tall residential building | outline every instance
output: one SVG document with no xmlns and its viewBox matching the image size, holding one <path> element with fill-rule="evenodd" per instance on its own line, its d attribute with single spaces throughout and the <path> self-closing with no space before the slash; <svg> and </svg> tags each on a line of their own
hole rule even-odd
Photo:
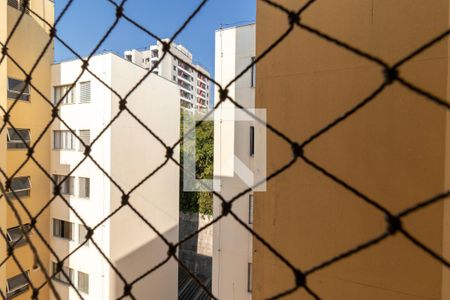
<svg viewBox="0 0 450 300">
<path fill-rule="evenodd" d="M 210 83 L 207 77 L 198 72 L 198 70 L 209 77 L 209 72 L 200 65 L 194 63 L 192 54 L 182 45 L 171 43 L 171 50 L 175 55 L 183 60 L 182 61 L 168 54 L 164 58 L 158 66 L 153 72 L 167 79 L 176 83 L 179 87 L 179 92 L 180 106 L 190 111 L 205 112 L 209 109 L 210 101 Z M 126 59 L 146 69 L 153 67 L 163 54 L 163 44 L 159 41 L 154 45 L 152 45 L 147 49 L 142 50 L 134 49 L 126 51 L 124 55 Z M 163 42 L 169 42 L 169 39 L 164 39 Z"/>
<path fill-rule="evenodd" d="M 6 36 L 10 34 L 23 10 L 25 12 L 7 46 L 9 55 L 14 59 L 5 58 L 0 65 L 0 104 L 5 109 L 9 109 L 15 103 L 10 113 L 10 119 L 17 131 L 7 124 L 1 136 L 0 151 L 0 171 L 8 176 L 16 175 L 11 181 L 8 194 L 25 227 L 29 228 L 31 220 L 29 216 L 21 206 L 20 201 L 25 205 L 32 216 L 36 216 L 50 198 L 50 185 L 47 177 L 31 159 L 21 169 L 20 167 L 27 158 L 26 144 L 32 145 L 44 130 L 51 117 L 51 107 L 42 96 L 50 99 L 50 66 L 53 61 L 53 45 L 51 44 L 41 58 L 32 75 L 33 84 L 38 91 L 25 84 L 25 76 L 22 70 L 29 73 L 49 40 L 49 28 L 44 21 L 53 24 L 54 14 L 54 2 L 49 0 L 30 0 L 28 8 L 22 0 L 0 1 L 0 41 L 5 44 Z M 7 236 L 8 242 L 24 271 L 23 273 L 11 257 L 0 269 L 0 288 L 3 295 L 10 299 L 31 299 L 31 290 L 28 279 L 37 287 L 45 283 L 45 278 L 34 257 L 19 227 L 19 222 L 3 197 L 0 200 L 0 227 Z M 50 134 L 44 134 L 34 149 L 33 156 L 45 171 L 50 169 Z M 33 230 L 29 236 L 39 255 L 42 262 L 46 266 L 49 259 L 49 250 Z M 45 240 L 49 240 L 49 209 L 41 211 L 35 225 Z M 39 293 L 39 299 L 48 299 L 48 286 L 44 286 Z M 0 255 L 2 261 L 5 256 L 5 240 L 0 238 Z M 43 19 L 41 19 L 30 13 L 29 8 Z M 21 200 L 14 199 L 12 189 Z M 3 185 L 6 185 L 4 176 L 0 175 Z M 3 112 L 1 118 L 3 122 Z"/>
<path fill-rule="evenodd" d="M 363 108 L 304 147 L 304 155 L 317 164 L 396 214 L 450 188 L 450 112 L 394 81 Z M 267 123 L 300 144 L 358 104 L 376 90 L 385 80 L 382 67 L 297 27 L 257 65 L 256 106 L 266 108 L 268 113 Z M 385 215 L 299 158 L 294 165 L 267 183 L 267 192 L 255 194 L 254 229 L 275 249 L 302 271 L 309 270 L 335 256 L 383 234 L 388 227 Z M 419 299 L 450 299 L 450 270 L 407 239 L 399 232 L 375 245 L 308 275 L 306 284 L 322 299 L 408 300 Z M 448 1 L 316 1 L 301 15 L 301 22 L 386 61 L 392 65 L 448 29 L 450 17 Z M 400 76 L 443 99 L 449 99 L 449 47 L 447 37 L 399 68 Z M 450 199 L 445 200 L 402 218 L 404 228 L 419 240 L 446 259 L 450 260 Z M 255 299 L 265 299 L 295 287 L 294 273 L 263 245 L 254 239 L 254 272 L 253 291 Z M 257 5 L 256 53 L 261 54 L 288 29 L 288 16 L 258 0 Z M 291 146 L 275 134 L 268 134 L 267 175 L 292 160 Z M 289 11 L 297 11 L 306 1 L 278 0 Z M 302 287 L 285 298 L 290 299 L 312 299 Z"/>
<path fill-rule="evenodd" d="M 158 172 L 137 186 L 139 182 L 165 161 L 166 149 L 127 112 L 123 111 L 119 118 L 93 144 L 91 154 L 96 163 L 89 159 L 82 163 L 62 185 L 61 192 L 91 229 L 100 224 L 94 232 L 93 240 L 129 283 L 136 279 L 166 258 L 168 248 L 157 235 L 130 207 L 125 206 L 101 224 L 102 220 L 115 211 L 121 204 L 123 195 L 118 186 L 126 193 L 133 190 L 128 201 L 134 208 L 172 243 L 178 242 L 179 202 L 179 168 L 170 162 Z M 119 111 L 119 99 L 108 87 L 125 96 L 147 71 L 112 53 L 93 56 L 89 65 L 90 70 L 109 86 L 104 85 L 87 72 L 83 74 L 72 91 L 64 99 L 59 114 L 86 144 L 90 144 Z M 180 137 L 180 107 L 177 84 L 152 73 L 127 99 L 127 107 L 168 145 L 175 143 Z M 124 284 L 90 240 L 66 261 L 64 267 L 84 299 L 106 300 L 119 298 L 124 293 Z M 59 199 L 51 205 L 52 246 L 58 254 L 63 257 L 75 249 L 85 240 L 86 230 L 81 220 Z M 66 174 L 72 171 L 83 158 L 83 146 L 60 121 L 52 124 L 51 172 L 55 179 L 61 182 Z M 176 299 L 178 266 L 176 262 L 172 259 L 158 270 L 134 284 L 131 292 L 138 299 L 147 299 L 150 294 L 156 299 Z M 53 100 L 62 97 L 81 71 L 81 60 L 73 60 L 54 65 L 52 69 Z M 62 274 L 58 274 L 54 281 L 63 299 L 78 299 L 75 290 L 69 287 Z M 103 172 L 109 174 L 115 182 L 110 181 Z M 174 158 L 180 154 L 175 150 Z M 56 262 L 50 261 L 50 268 Z"/>
<path fill-rule="evenodd" d="M 212 291 L 214 295 L 220 299 L 251 299 L 252 237 L 250 233 L 230 216 L 220 219 L 213 229 L 213 260 Z M 229 199 L 249 187 L 237 174 L 236 158 L 250 169 L 254 168 L 254 134 L 255 122 L 248 122 L 230 121 L 221 117 L 230 115 L 231 110 L 236 117 L 239 113 L 234 110 L 235 105 L 227 101 L 220 105 L 215 112 L 214 153 L 214 177 L 220 180 L 220 193 L 225 199 Z M 215 80 L 225 86 L 230 82 L 253 61 L 255 54 L 255 23 L 243 26 L 221 29 L 215 32 Z M 245 108 L 254 108 L 255 94 L 254 68 L 247 72 L 229 88 L 228 95 Z M 232 207 L 234 213 L 251 227 L 252 221 L 253 193 L 248 193 L 239 198 Z M 214 218 L 222 213 L 221 200 L 214 196 L 213 207 Z M 219 96 L 217 90 L 216 100 Z"/>
</svg>

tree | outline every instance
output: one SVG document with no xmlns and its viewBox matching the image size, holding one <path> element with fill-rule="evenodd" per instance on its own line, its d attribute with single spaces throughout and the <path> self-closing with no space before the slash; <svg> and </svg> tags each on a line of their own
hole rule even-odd
<svg viewBox="0 0 450 300">
<path fill-rule="evenodd" d="M 183 139 L 180 145 L 180 161 L 183 165 L 183 159 L 185 152 L 192 160 L 195 154 L 196 174 L 196 179 L 213 179 L 213 164 L 214 142 L 214 121 L 202 121 L 195 124 L 196 145 L 195 149 L 185 144 Z M 180 210 L 183 212 L 192 212 L 210 215 L 213 213 L 212 202 L 213 197 L 211 192 L 187 192 L 183 191 L 183 171 L 180 167 Z M 182 111 L 181 116 L 181 135 L 184 136 L 190 128 L 184 128 L 184 118 L 191 118 L 188 123 L 193 124 L 193 117 L 190 113 Z"/>
</svg>

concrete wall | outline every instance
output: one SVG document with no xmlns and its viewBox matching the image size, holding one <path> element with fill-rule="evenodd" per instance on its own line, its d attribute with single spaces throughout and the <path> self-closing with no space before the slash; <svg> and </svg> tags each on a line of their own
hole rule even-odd
<svg viewBox="0 0 450 300">
<path fill-rule="evenodd" d="M 213 228 L 213 269 L 212 292 L 220 299 L 251 299 L 251 294 L 248 290 L 248 263 L 252 263 L 252 239 L 250 234 L 230 216 L 220 220 Z M 220 119 L 226 115 L 234 113 L 228 111 L 234 107 L 234 103 L 226 102 L 219 108 L 215 116 L 214 175 L 221 180 L 220 193 L 228 200 L 248 187 L 235 172 L 237 168 L 234 163 L 235 156 L 251 170 L 253 167 L 253 159 L 249 153 L 249 139 L 251 122 L 234 122 L 232 115 L 226 122 Z M 220 83 L 225 86 L 250 63 L 255 51 L 255 24 L 225 29 L 216 32 L 216 74 L 215 79 Z M 251 73 L 247 72 L 243 77 L 230 87 L 229 92 L 230 97 L 243 106 L 249 108 L 254 108 L 254 89 L 251 85 Z M 249 219 L 249 196 L 247 193 L 233 204 L 233 210 L 240 219 L 248 223 Z M 222 213 L 221 200 L 214 196 L 213 209 L 215 217 Z M 217 90 L 215 99 L 220 99 Z M 227 110 L 221 112 L 222 108 Z"/>
<path fill-rule="evenodd" d="M 111 175 L 124 190 L 128 192 L 165 160 L 166 149 L 126 112 L 112 125 L 111 154 Z M 156 234 L 128 207 L 119 211 L 111 220 L 111 258 L 127 280 L 132 281 L 166 258 L 168 248 Z M 172 145 L 179 139 L 180 129 L 180 113 L 179 88 L 174 83 L 152 73 L 131 95 L 127 100 L 129 109 L 168 145 Z M 179 169 L 174 163 L 170 162 L 131 193 L 130 202 L 132 206 L 172 243 L 176 243 L 178 239 L 179 205 Z M 175 299 L 177 295 L 177 264 L 172 258 L 168 263 L 133 286 L 133 294 L 138 298 L 146 299 L 150 294 L 156 299 Z M 120 95 L 125 96 L 147 71 L 136 66 L 117 56 L 111 54 L 112 72 L 112 86 Z M 111 276 L 111 297 L 119 297 L 123 292 L 123 284 L 117 276 Z M 119 206 L 122 193 L 115 187 L 111 185 L 111 211 Z M 119 111 L 118 97 L 112 96 L 112 115 Z M 179 158 L 178 147 L 174 152 L 174 158 Z"/>
<path fill-rule="evenodd" d="M 8 46 L 9 52 L 17 62 L 26 72 L 30 72 L 33 65 L 38 58 L 49 38 L 39 22 L 29 15 L 24 15 Z M 29 128 L 31 132 L 31 142 L 34 143 L 49 121 L 51 114 L 51 108 L 37 92 L 30 88 L 30 102 L 19 101 L 11 112 L 11 122 L 18 128 Z M 16 176 L 30 176 L 32 185 L 31 196 L 21 199 L 32 215 L 36 215 L 49 199 L 50 191 L 48 179 L 34 163 L 28 162 Z M 53 48 L 51 44 L 33 74 L 33 83 L 46 97 L 50 99 L 50 65 L 53 60 Z M 30 278 L 37 287 L 46 281 L 40 269 L 33 269 L 34 259 L 29 247 L 26 245 L 14 250 L 23 268 L 30 271 Z M 50 134 L 44 134 L 34 152 L 34 156 L 47 171 L 50 166 L 50 155 L 48 151 L 50 143 Z M 26 150 L 19 150 L 9 149 L 7 153 L 7 174 L 14 173 L 26 158 Z M 49 260 L 49 250 L 35 233 L 32 237 L 33 244 L 37 249 L 42 262 L 46 264 Z M 49 240 L 49 210 L 47 209 L 39 217 L 37 226 L 45 239 Z M 15 24 L 20 12 L 8 6 L 7 11 L 7 27 L 9 33 Z M 8 77 L 24 80 L 24 74 L 8 59 L 7 71 Z M 17 275 L 20 271 L 16 264 L 11 259 L 7 264 L 7 278 Z M 11 209 L 7 208 L 7 227 L 13 227 L 19 224 Z M 23 209 L 18 209 L 23 223 L 29 223 L 30 221 Z M 40 293 L 40 297 L 48 299 L 48 289 L 46 285 Z M 40 1 L 32 1 L 33 7 L 38 2 L 50 9 L 54 5 Z M 17 299 L 30 299 L 30 292 L 20 295 Z M 49 13 L 48 22 L 53 23 L 53 16 Z M 13 100 L 8 100 L 8 105 L 12 104 Z M 14 204 L 18 207 L 19 203 L 15 200 Z"/>
<path fill-rule="evenodd" d="M 366 107 L 307 147 L 304 153 L 313 160 L 382 204 L 394 213 L 449 188 L 448 173 L 448 112 L 394 83 Z M 301 142 L 352 107 L 377 88 L 383 80 L 381 68 L 301 30 L 295 29 L 290 36 L 257 66 L 256 106 L 267 109 L 269 123 L 294 140 Z M 299 161 L 289 170 L 268 183 L 268 192 L 255 194 L 255 230 L 296 266 L 302 269 L 309 268 L 376 236 L 385 230 L 384 216 L 304 163 Z M 302 17 L 302 21 L 340 39 L 393 63 L 449 27 L 448 1 L 412 1 L 326 0 L 316 2 Z M 324 299 L 448 299 L 448 291 L 443 293 L 442 265 L 397 234 L 380 244 L 308 277 L 308 285 Z M 401 68 L 401 75 L 443 98 L 448 98 L 448 44 L 442 41 Z M 254 241 L 254 298 L 265 298 L 294 286 L 294 279 L 290 271 L 263 246 Z M 442 203 L 429 207 L 405 219 L 404 226 L 416 237 L 438 253 L 448 252 L 448 230 L 443 244 L 443 226 L 448 224 L 448 206 L 447 202 L 445 223 Z M 257 12 L 257 53 L 262 53 L 287 27 L 287 16 L 258 1 Z M 286 163 L 292 156 L 289 145 L 273 134 L 268 134 L 268 174 Z M 306 2 L 281 0 L 280 4 L 296 10 Z M 310 299 L 302 289 L 287 299 Z"/>
<path fill-rule="evenodd" d="M 188 240 L 180 245 L 179 254 L 180 258 L 191 271 L 202 276 L 202 278 L 211 280 L 212 272 L 213 235 L 212 225 L 206 229 L 202 231 L 194 237 Z M 191 234 L 212 221 L 212 216 L 204 215 L 196 213 L 184 213 L 180 212 L 180 225 L 179 236 L 180 240 Z"/>
</svg>

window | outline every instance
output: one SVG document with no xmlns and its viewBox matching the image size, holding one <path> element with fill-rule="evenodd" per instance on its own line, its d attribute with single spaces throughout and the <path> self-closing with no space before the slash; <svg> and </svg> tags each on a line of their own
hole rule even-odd
<svg viewBox="0 0 450 300">
<path fill-rule="evenodd" d="M 90 145 L 90 130 L 80 130 L 79 132 L 79 136 L 81 140 L 84 144 L 89 145 Z M 81 142 L 80 141 L 79 149 L 80 151 L 84 151 L 85 148 Z"/>
<path fill-rule="evenodd" d="M 75 150 L 75 138 L 73 134 L 68 130 L 54 130 L 53 133 L 53 149 L 58 150 Z"/>
<path fill-rule="evenodd" d="M 86 241 L 87 229 L 86 228 L 83 224 L 79 224 L 78 227 L 78 231 L 79 235 L 78 239 L 80 244 L 81 244 Z M 87 246 L 89 245 L 89 240 L 87 240 L 88 241 L 84 244 Z"/>
<path fill-rule="evenodd" d="M 79 177 L 78 179 L 79 187 L 78 196 L 81 198 L 89 198 L 90 196 L 90 180 L 89 178 Z"/>
<path fill-rule="evenodd" d="M 255 87 L 256 81 L 256 64 L 254 64 L 255 60 L 255 57 L 252 57 L 251 60 L 252 65 L 251 68 L 251 85 L 249 86 L 254 87 Z"/>
<path fill-rule="evenodd" d="M 28 290 L 29 286 L 28 271 L 25 272 L 8 279 L 7 280 L 7 290 L 6 299 L 10 299 Z"/>
<path fill-rule="evenodd" d="M 89 292 L 89 275 L 85 273 L 78 271 L 78 290 L 86 294 L 90 293 Z"/>
<path fill-rule="evenodd" d="M 30 101 L 30 93 L 29 86 L 24 83 L 26 82 L 12 78 L 8 78 L 8 98 L 16 100 L 19 96 L 18 100 Z M 22 95 L 20 95 L 22 91 L 23 89 L 23 91 Z"/>
<path fill-rule="evenodd" d="M 250 156 L 254 156 L 254 126 L 250 126 Z"/>
<path fill-rule="evenodd" d="M 54 177 L 54 181 L 58 184 L 60 184 L 60 193 L 63 195 L 74 195 L 74 177 L 72 176 L 67 177 L 62 175 L 53 175 Z"/>
<path fill-rule="evenodd" d="M 125 58 L 129 61 L 132 61 L 132 55 L 128 54 L 126 56 L 125 54 Z"/>
<path fill-rule="evenodd" d="M 10 189 L 11 190 L 8 194 L 8 196 L 13 197 L 20 197 L 18 198 L 26 197 L 30 196 L 31 184 L 30 177 L 24 176 L 26 177 L 16 177 L 11 180 Z M 11 192 L 14 191 L 15 195 Z"/>
<path fill-rule="evenodd" d="M 87 82 L 81 82 L 80 85 L 80 103 L 90 103 L 91 101 L 91 86 L 90 81 L 85 81 Z"/>
<path fill-rule="evenodd" d="M 150 58 L 146 58 L 145 61 L 146 63 L 150 62 Z"/>
<path fill-rule="evenodd" d="M 152 50 L 151 55 L 152 58 L 157 58 L 159 56 L 158 51 L 159 50 Z"/>
<path fill-rule="evenodd" d="M 53 262 L 52 263 L 53 274 L 57 274 L 53 277 L 53 279 L 65 284 L 70 284 L 70 282 L 74 283 L 74 274 L 73 269 L 69 268 L 70 267 L 63 266 L 62 269 L 63 272 L 57 272 L 57 263 Z M 70 280 L 70 281 L 65 277 L 68 276 Z M 63 273 L 64 271 L 65 275 Z"/>
<path fill-rule="evenodd" d="M 56 237 L 62 238 L 64 239 L 73 240 L 73 223 L 66 221 L 58 219 L 53 219 L 53 236 Z"/>
<path fill-rule="evenodd" d="M 252 292 L 252 263 L 248 263 L 248 292 Z"/>
<path fill-rule="evenodd" d="M 173 81 L 176 81 L 177 78 L 175 77 L 177 76 L 173 76 Z"/>
<path fill-rule="evenodd" d="M 253 223 L 253 199 L 254 201 L 253 195 L 249 195 L 249 210 L 248 223 L 251 224 Z"/>
<path fill-rule="evenodd" d="M 176 71 L 177 69 L 177 67 L 175 66 L 173 66 L 173 70 Z"/>
<path fill-rule="evenodd" d="M 8 5 L 16 9 L 20 8 L 19 7 L 19 0 L 8 0 Z"/>
<path fill-rule="evenodd" d="M 58 103 L 65 94 L 65 96 L 61 103 L 64 104 L 74 104 L 75 102 L 74 88 L 72 88 L 69 92 L 71 85 L 64 85 L 66 86 L 62 86 L 54 87 L 54 98 L 53 100 L 54 104 Z"/>
<path fill-rule="evenodd" d="M 22 230 L 20 226 L 18 226 L 7 229 L 7 234 L 8 244 L 11 246 L 18 247 L 25 244 L 26 243 L 26 239 Z M 23 226 L 25 232 L 30 232 L 31 228 L 29 224 L 24 224 Z"/>
<path fill-rule="evenodd" d="M 27 148 L 27 144 L 29 147 L 30 141 L 30 130 L 28 129 L 18 129 L 8 128 L 7 135 L 7 148 L 10 149 L 22 149 Z"/>
</svg>

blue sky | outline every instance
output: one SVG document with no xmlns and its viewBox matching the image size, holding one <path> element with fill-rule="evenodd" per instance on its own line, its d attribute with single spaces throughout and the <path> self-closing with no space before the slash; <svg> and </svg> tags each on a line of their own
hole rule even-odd
<svg viewBox="0 0 450 300">
<path fill-rule="evenodd" d="M 205 66 L 213 77 L 214 71 L 214 31 L 222 26 L 226 26 L 254 21 L 256 10 L 256 0 L 210 0 L 175 42 L 185 45 L 192 53 L 195 61 Z M 75 0 L 74 2 L 57 27 L 58 35 L 77 52 L 83 56 L 88 55 L 115 19 L 115 7 L 105 0 Z M 125 13 L 134 20 L 162 38 L 171 36 L 191 13 L 200 2 L 200 0 L 129 0 L 125 6 Z M 149 36 L 123 19 L 99 50 L 112 50 L 120 54 L 125 50 L 145 47 L 154 42 Z M 55 48 L 55 60 L 59 61 L 74 58 L 73 54 L 57 42 Z M 63 7 L 67 4 L 67 0 L 55 0 L 56 15 L 59 15 Z"/>
</svg>

